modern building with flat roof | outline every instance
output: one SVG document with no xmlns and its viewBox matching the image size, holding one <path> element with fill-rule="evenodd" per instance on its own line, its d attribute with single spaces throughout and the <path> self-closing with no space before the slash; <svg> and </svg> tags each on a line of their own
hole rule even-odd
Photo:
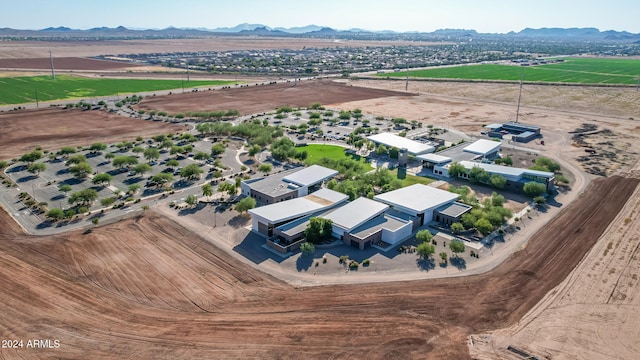
<svg viewBox="0 0 640 360">
<path fill-rule="evenodd" d="M 406 148 L 409 154 L 414 155 L 414 156 L 434 152 L 436 147 L 409 139 L 387 132 L 373 135 L 367 137 L 367 139 L 377 144 L 381 144 L 389 148 L 394 147 L 400 149 Z"/>
<path fill-rule="evenodd" d="M 375 201 L 364 197 L 360 197 L 349 203 L 336 209 L 323 217 L 333 222 L 332 232 L 333 236 L 337 238 L 342 239 L 343 234 L 350 231 L 379 215 L 380 215 L 390 207 L 386 204 Z"/>
<path fill-rule="evenodd" d="M 548 191 L 553 189 L 554 185 L 554 174 L 555 173 L 500 165 L 495 164 L 481 163 L 469 161 L 460 161 L 459 163 L 469 171 L 474 167 L 479 167 L 486 171 L 491 175 L 495 174 L 503 176 L 507 181 L 504 188 L 515 191 L 522 191 L 524 184 L 531 181 L 539 182 L 545 185 Z M 450 163 L 434 168 L 434 172 L 437 170 L 441 172 L 443 176 L 449 177 L 448 170 Z M 468 178 L 468 174 L 462 174 L 460 178 Z"/>
<path fill-rule="evenodd" d="M 374 196 L 374 200 L 387 204 L 394 209 L 401 212 L 417 218 L 416 225 L 421 226 L 430 222 L 433 220 L 433 214 L 434 210 L 444 205 L 452 203 L 458 199 L 458 195 L 453 193 L 422 184 L 415 184 L 410 186 L 385 193 Z"/>
<path fill-rule="evenodd" d="M 347 201 L 348 196 L 338 192 L 325 188 L 323 188 L 309 195 L 255 208 L 248 211 L 252 218 L 252 231 L 267 237 L 274 237 L 274 229 L 278 226 L 311 214 L 325 211 Z"/>
<path fill-rule="evenodd" d="M 434 169 L 434 175 L 443 175 L 436 171 L 435 172 L 435 167 L 442 166 L 447 163 L 454 162 L 489 159 L 493 159 L 499 156 L 499 152 L 501 148 L 502 143 L 498 141 L 494 141 L 483 139 L 479 139 L 470 144 L 460 144 L 436 153 L 430 154 L 423 154 L 415 157 L 419 160 L 421 160 L 423 168 L 430 169 Z"/>
<path fill-rule="evenodd" d="M 241 186 L 242 194 L 254 198 L 260 204 L 271 204 L 292 199 L 310 194 L 321 188 L 323 182 L 337 175 L 338 171 L 317 165 L 313 165 L 308 167 L 289 170 L 278 173 L 268 176 L 255 178 L 242 181 Z"/>
</svg>

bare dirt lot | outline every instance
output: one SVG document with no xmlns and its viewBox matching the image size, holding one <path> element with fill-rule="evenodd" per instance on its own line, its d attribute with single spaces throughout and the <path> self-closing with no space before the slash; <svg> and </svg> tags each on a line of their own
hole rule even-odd
<svg viewBox="0 0 640 360">
<path fill-rule="evenodd" d="M 340 286 L 326 286 L 297 289 L 286 285 L 233 259 L 178 224 L 154 214 L 98 228 L 90 234 L 74 232 L 62 236 L 36 237 L 23 235 L 5 212 L 0 212 L 0 303 L 5 304 L 0 329 L 1 338 L 47 338 L 61 340 L 61 348 L 46 350 L 2 350 L 3 357 L 84 357 L 191 358 L 198 357 L 241 358 L 338 358 L 361 357 L 376 359 L 398 358 L 469 359 L 466 335 L 514 324 L 550 290 L 564 279 L 596 241 L 636 188 L 639 180 L 620 177 L 595 180 L 576 202 L 569 206 L 529 242 L 528 246 L 490 273 L 466 278 Z"/>
<path fill-rule="evenodd" d="M 414 95 L 403 92 L 357 87 L 326 80 L 321 81 L 302 81 L 297 84 L 294 82 L 244 87 L 194 93 L 176 94 L 146 98 L 135 107 L 136 109 L 151 110 L 160 110 L 175 113 L 190 111 L 204 111 L 236 109 L 242 114 L 252 114 L 265 111 L 274 110 L 280 106 L 287 105 L 295 107 L 306 107 L 316 102 L 323 104 L 364 100 L 385 97 L 401 97 Z"/>
<path fill-rule="evenodd" d="M 110 61 L 75 57 L 57 57 L 54 61 L 54 69 L 75 70 L 110 70 L 128 68 L 133 68 L 139 66 L 135 64 L 114 61 Z M 7 59 L 0 59 L 0 69 L 32 69 L 36 70 L 49 69 L 51 68 L 51 62 L 49 58 L 21 58 L 19 59 L 13 58 Z"/>
<path fill-rule="evenodd" d="M 184 130 L 184 126 L 143 120 L 119 116 L 101 111 L 66 110 L 59 108 L 46 108 L 46 109 L 0 112 L 0 126 L 3 130 L 0 134 L 0 159 L 6 159 L 17 156 L 33 150 L 37 146 L 41 146 L 43 150 L 56 150 L 63 146 L 85 146 L 97 142 L 113 142 L 140 136 L 148 136 L 160 133 L 167 133 Z"/>
</svg>

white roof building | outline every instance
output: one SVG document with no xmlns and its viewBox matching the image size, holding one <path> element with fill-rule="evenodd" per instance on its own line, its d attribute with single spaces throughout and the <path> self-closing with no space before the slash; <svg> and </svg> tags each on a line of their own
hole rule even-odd
<svg viewBox="0 0 640 360">
<path fill-rule="evenodd" d="M 463 151 L 485 156 L 499 153 L 502 143 L 499 141 L 495 141 L 483 139 L 480 139 L 465 147 L 464 147 Z"/>
<path fill-rule="evenodd" d="M 374 196 L 374 200 L 382 202 L 389 205 L 396 210 L 414 216 L 423 216 L 422 224 L 430 222 L 432 219 L 434 209 L 457 200 L 458 196 L 457 194 L 442 190 L 429 186 L 421 184 L 414 184 L 414 185 Z"/>
<path fill-rule="evenodd" d="M 348 196 L 338 192 L 325 188 L 323 188 L 309 195 L 252 209 L 248 211 L 252 218 L 253 231 L 259 231 L 260 227 L 259 222 L 266 226 L 278 225 L 287 221 L 296 219 L 306 215 L 327 210 L 338 204 L 347 201 Z"/>
<path fill-rule="evenodd" d="M 283 181 L 290 183 L 293 183 L 299 186 L 309 186 L 318 183 L 335 176 L 338 174 L 338 171 L 332 169 L 317 165 L 313 165 L 300 170 L 295 172 L 284 177 Z"/>
<path fill-rule="evenodd" d="M 349 232 L 359 226 L 382 213 L 390 207 L 385 204 L 364 197 L 360 197 L 349 203 L 340 207 L 323 217 L 332 221 L 334 229 L 333 232 L 339 237 L 344 231 Z"/>
<path fill-rule="evenodd" d="M 506 166 L 494 164 L 481 163 L 469 161 L 458 162 L 467 169 L 471 169 L 474 167 L 479 167 L 492 174 L 499 174 L 506 178 L 507 180 L 516 182 L 522 180 L 525 176 L 549 179 L 554 178 L 554 173 L 536 170 Z"/>
<path fill-rule="evenodd" d="M 399 149 L 406 148 L 408 152 L 413 155 L 417 155 L 434 152 L 436 150 L 433 146 L 409 139 L 390 133 L 381 133 L 373 135 L 367 137 L 367 139 L 375 143 L 384 145 L 387 147 L 395 147 Z"/>
</svg>

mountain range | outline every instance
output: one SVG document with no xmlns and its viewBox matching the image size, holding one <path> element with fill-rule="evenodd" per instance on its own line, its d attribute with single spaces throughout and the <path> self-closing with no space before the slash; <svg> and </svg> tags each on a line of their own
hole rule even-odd
<svg viewBox="0 0 640 360">
<path fill-rule="evenodd" d="M 504 34 L 496 34 L 480 33 L 471 29 L 442 29 L 431 32 L 396 32 L 388 30 L 382 31 L 372 31 L 360 29 L 338 30 L 327 27 L 312 25 L 288 28 L 278 27 L 273 28 L 260 24 L 252 24 L 244 23 L 233 27 L 205 28 L 179 28 L 171 27 L 163 29 L 132 29 L 120 26 L 114 28 L 104 27 L 97 27 L 85 30 L 75 29 L 67 27 L 51 27 L 39 30 L 26 30 L 6 28 L 0 28 L 0 37 L 25 38 L 162 38 L 189 37 L 205 37 L 219 35 L 259 36 L 290 37 L 364 38 L 371 39 L 396 39 L 406 37 L 449 38 L 498 37 L 521 38 L 535 38 L 555 40 L 606 41 L 640 42 L 640 35 L 624 31 L 616 31 L 612 30 L 602 31 L 596 28 L 545 28 L 535 29 L 527 28 L 517 32 L 511 32 Z"/>
</svg>

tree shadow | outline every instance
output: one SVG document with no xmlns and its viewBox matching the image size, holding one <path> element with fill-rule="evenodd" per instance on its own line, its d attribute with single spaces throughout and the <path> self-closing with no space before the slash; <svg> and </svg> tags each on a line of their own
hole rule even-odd
<svg viewBox="0 0 640 360">
<path fill-rule="evenodd" d="M 313 260 L 314 260 L 313 254 L 301 254 L 296 261 L 296 267 L 299 272 L 303 271 L 307 271 L 311 266 L 313 264 Z"/>
<path fill-rule="evenodd" d="M 83 182 L 84 181 L 83 179 L 79 179 L 74 177 L 75 178 L 70 178 L 60 182 L 59 184 L 62 185 L 62 184 L 73 185 L 77 185 Z"/>
<path fill-rule="evenodd" d="M 429 257 L 428 258 L 418 257 L 416 260 L 416 264 L 418 268 L 424 271 L 427 271 L 435 269 L 435 263 L 433 258 Z"/>
<path fill-rule="evenodd" d="M 125 179 L 122 184 L 129 185 L 141 182 L 142 180 L 142 178 L 140 177 L 132 177 Z"/>
<path fill-rule="evenodd" d="M 51 198 L 52 201 L 59 201 L 64 199 L 65 197 L 65 195 L 61 194 L 59 194 Z"/>
<path fill-rule="evenodd" d="M 38 178 L 36 175 L 29 175 L 20 178 L 15 181 L 19 183 L 20 183 L 34 180 Z"/>
<path fill-rule="evenodd" d="M 234 228 L 238 228 L 246 226 L 250 221 L 250 217 L 247 216 L 242 214 L 240 214 L 233 217 L 228 221 L 228 225 L 229 225 Z"/>
<path fill-rule="evenodd" d="M 14 166 L 6 170 L 7 173 L 13 173 L 20 172 L 28 169 L 26 165 L 16 165 L 18 166 Z"/>
<path fill-rule="evenodd" d="M 69 173 L 69 168 L 65 168 L 58 170 L 56 173 L 56 175 L 63 175 Z"/>
<path fill-rule="evenodd" d="M 458 257 L 452 257 L 449 259 L 451 264 L 459 270 L 465 270 L 466 268 L 466 263 L 465 259 Z"/>
<path fill-rule="evenodd" d="M 190 207 L 182 209 L 178 211 L 178 215 L 181 216 L 192 215 L 206 207 L 206 204 L 202 203 L 198 203 L 195 207 Z"/>
</svg>

